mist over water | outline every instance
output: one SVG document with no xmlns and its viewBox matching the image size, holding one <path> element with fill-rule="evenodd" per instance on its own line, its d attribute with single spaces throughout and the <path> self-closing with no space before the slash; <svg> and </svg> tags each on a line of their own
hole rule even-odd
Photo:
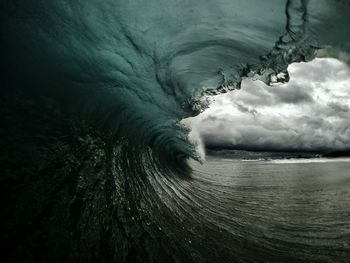
<svg viewBox="0 0 350 263">
<path fill-rule="evenodd" d="M 140 0 L 124 1 L 113 0 L 99 1 L 15 1 L 5 0 L 1 5 L 1 98 L 0 157 L 1 233 L 0 238 L 3 262 L 346 262 L 349 255 L 348 163 L 338 163 L 276 166 L 270 163 L 227 162 L 208 159 L 202 166 L 191 160 L 200 160 L 201 154 L 190 141 L 189 130 L 179 121 L 199 114 L 208 106 L 205 96 L 223 93 L 239 87 L 243 78 L 259 79 L 267 84 L 280 84 L 289 81 L 287 68 L 290 63 L 310 60 L 317 56 L 336 56 L 348 64 L 350 8 L 348 1 L 258 0 L 179 1 Z"/>
</svg>

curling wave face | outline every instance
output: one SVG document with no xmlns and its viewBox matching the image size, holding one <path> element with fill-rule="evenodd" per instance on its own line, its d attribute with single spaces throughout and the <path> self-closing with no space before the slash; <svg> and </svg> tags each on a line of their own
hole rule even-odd
<svg viewBox="0 0 350 263">
<path fill-rule="evenodd" d="M 308 260 L 314 255 L 277 253 L 272 239 L 267 247 L 242 237 L 244 227 L 229 231 L 214 217 L 216 206 L 205 198 L 196 198 L 206 192 L 197 187 L 187 164 L 187 158 L 200 159 L 187 137 L 188 129 L 178 123 L 183 119 L 197 114 L 207 107 L 203 96 L 238 88 L 243 77 L 259 79 L 267 83 L 288 81 L 287 65 L 293 62 L 311 60 L 321 49 L 330 54 L 336 50 L 349 51 L 349 3 L 345 1 L 309 1 L 297 0 L 241 1 L 237 0 L 201 1 L 92 1 L 5 1 L 2 13 L 2 105 L 5 118 L 2 130 L 2 167 L 6 167 L 2 182 L 5 203 L 3 217 L 5 222 L 2 241 L 8 249 L 6 257 L 13 261 L 25 256 L 30 261 L 50 261 L 60 252 L 66 261 L 96 262 L 123 261 L 178 262 L 215 260 L 232 261 L 260 261 L 259 256 L 268 256 L 272 260 L 294 258 Z M 43 247 L 52 253 L 41 253 Z M 220 246 L 227 241 L 233 246 Z"/>
</svg>

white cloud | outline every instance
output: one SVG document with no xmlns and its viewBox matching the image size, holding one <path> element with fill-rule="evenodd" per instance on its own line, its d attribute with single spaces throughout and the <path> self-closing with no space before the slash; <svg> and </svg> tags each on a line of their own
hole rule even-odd
<svg viewBox="0 0 350 263">
<path fill-rule="evenodd" d="M 291 78 L 289 83 L 278 86 L 270 87 L 259 81 L 245 80 L 243 81 L 241 90 L 217 96 L 209 108 L 197 117 L 186 120 L 207 146 L 227 147 L 247 149 L 282 150 L 322 150 L 350 149 L 350 68 L 346 64 L 335 59 L 316 59 L 312 62 L 294 64 L 289 67 L 289 71 Z"/>
</svg>

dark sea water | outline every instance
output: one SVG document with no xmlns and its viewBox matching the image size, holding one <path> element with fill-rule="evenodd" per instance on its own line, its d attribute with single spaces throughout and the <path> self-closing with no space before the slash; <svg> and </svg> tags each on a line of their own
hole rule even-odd
<svg viewBox="0 0 350 263">
<path fill-rule="evenodd" d="M 0 47 L 0 114 L 1 118 L 0 135 L 0 262 L 104 262 L 345 262 L 349 261 L 349 162 L 300 163 L 246 162 L 208 159 L 203 166 L 193 165 L 194 172 L 187 164 L 188 159 L 200 160 L 199 154 L 188 138 L 189 129 L 181 125 L 181 120 L 198 115 L 208 106 L 206 97 L 239 88 L 243 78 L 258 79 L 269 85 L 289 81 L 288 65 L 322 56 L 336 56 L 350 52 L 350 5 L 348 0 L 216 0 L 106 0 L 102 1 L 92 0 L 3 0 L 0 5 L 1 36 Z"/>
<path fill-rule="evenodd" d="M 194 171 L 193 180 L 193 195 L 202 200 L 198 205 L 202 218 L 212 221 L 230 236 L 227 240 L 234 239 L 255 244 L 261 254 L 257 261 L 268 262 L 272 252 L 288 261 L 299 262 L 299 260 L 329 262 L 348 262 L 350 253 L 350 159 L 329 159 L 317 158 L 311 159 L 251 160 L 239 160 L 208 157 L 203 165 L 193 164 Z M 235 242 L 226 242 L 227 249 L 235 247 Z"/>
</svg>

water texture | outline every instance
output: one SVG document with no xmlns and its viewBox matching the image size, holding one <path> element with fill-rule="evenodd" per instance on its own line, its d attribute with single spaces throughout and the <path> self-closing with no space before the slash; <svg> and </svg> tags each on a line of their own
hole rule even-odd
<svg viewBox="0 0 350 263">
<path fill-rule="evenodd" d="M 333 55 L 350 52 L 349 39 L 350 6 L 348 1 L 254 0 L 180 1 L 141 0 L 121 1 L 115 0 L 55 1 L 39 0 L 15 1 L 4 0 L 1 4 L 1 72 L 0 181 L 1 209 L 1 245 L 5 262 L 279 262 L 325 262 L 346 262 L 349 255 L 348 243 L 342 243 L 350 230 L 342 225 L 336 227 L 344 232 L 336 232 L 331 243 L 328 235 L 315 238 L 305 230 L 305 237 L 293 238 L 278 228 L 278 236 L 272 235 L 270 221 L 261 213 L 254 216 L 255 209 L 240 210 L 238 193 L 229 191 L 223 186 L 211 188 L 212 184 L 205 181 L 210 170 L 201 172 L 202 178 L 198 187 L 200 177 L 187 162 L 189 158 L 200 160 L 195 148 L 188 140 L 188 129 L 179 123 L 182 119 L 196 115 L 207 107 L 205 96 L 239 88 L 242 78 L 248 77 L 261 80 L 269 84 L 288 81 L 287 65 L 291 63 L 310 60 L 317 55 Z M 335 213 L 344 221 L 349 211 L 338 208 Z M 295 219 L 307 212 L 295 209 Z M 267 230 L 263 233 L 256 227 L 262 224 Z M 220 217 L 223 208 L 230 212 Z M 227 190 L 226 198 L 217 200 Z M 225 203 L 227 198 L 237 201 Z M 234 215 L 235 208 L 242 212 Z"/>
</svg>

